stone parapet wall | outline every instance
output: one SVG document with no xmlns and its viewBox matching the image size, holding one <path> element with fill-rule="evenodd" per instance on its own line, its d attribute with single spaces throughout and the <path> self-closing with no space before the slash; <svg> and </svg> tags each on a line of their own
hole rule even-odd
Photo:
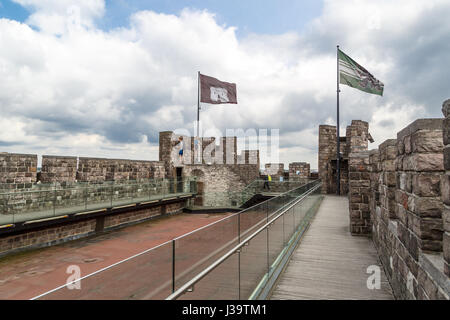
<svg viewBox="0 0 450 320">
<path fill-rule="evenodd" d="M 37 155 L 31 154 L 2 153 L 1 153 L 0 154 L 0 189 L 18 189 L 29 188 L 37 179 Z"/>
<path fill-rule="evenodd" d="M 440 177 L 443 171 L 442 119 L 418 119 L 397 134 L 397 147 L 396 170 L 397 177 L 396 190 L 396 211 L 395 215 L 398 219 L 399 235 L 400 239 L 415 258 L 418 258 L 418 249 L 441 252 L 442 248 L 442 204 L 440 190 Z"/>
<path fill-rule="evenodd" d="M 164 163 L 157 161 L 146 161 L 117 159 L 93 158 L 80 157 L 79 160 L 77 175 L 77 180 L 83 182 L 93 182 L 129 180 L 134 180 L 158 178 L 164 178 L 165 172 Z"/>
<path fill-rule="evenodd" d="M 350 153 L 349 156 L 349 193 L 348 195 L 349 199 L 350 221 L 350 232 L 354 235 L 364 235 L 370 233 L 371 224 L 370 220 L 369 199 L 371 190 L 370 187 L 370 172 L 371 168 L 369 156 L 370 156 L 369 151 L 362 151 L 364 152 Z"/>
<path fill-rule="evenodd" d="M 344 157 L 352 153 L 362 151 L 366 151 L 368 148 L 369 133 L 368 130 L 369 126 L 368 122 L 359 120 L 352 120 L 351 125 L 346 127 L 346 146 L 344 154 Z"/>
<path fill-rule="evenodd" d="M 42 165 L 41 172 L 40 181 L 44 183 L 61 182 L 72 182 L 76 181 L 77 167 L 77 157 L 54 156 L 44 155 L 42 158 Z"/>
<path fill-rule="evenodd" d="M 310 164 L 305 162 L 294 162 L 289 164 L 289 178 L 290 180 L 299 179 L 309 178 L 310 176 Z"/>
<path fill-rule="evenodd" d="M 319 177 L 322 181 L 322 193 L 326 194 L 329 193 L 335 193 L 335 180 L 333 176 L 333 171 L 331 165 L 331 160 L 336 158 L 336 126 L 326 125 L 319 125 L 319 139 L 318 162 L 318 167 Z"/>
<path fill-rule="evenodd" d="M 445 155 L 448 144 L 448 120 L 436 119 L 418 119 L 399 132 L 396 139 L 389 139 L 380 144 L 378 150 L 349 153 L 349 182 L 350 190 L 349 197 L 351 232 L 355 234 L 371 234 L 374 243 L 395 295 L 399 299 L 449 299 L 450 291 L 450 281 L 448 269 L 449 256 L 448 227 L 447 213 L 449 201 L 448 159 Z M 367 183 L 365 172 L 369 172 L 368 205 L 371 219 L 363 219 L 362 211 L 366 204 L 364 197 L 366 193 L 364 187 Z M 444 103 L 443 112 L 448 119 L 449 101 Z M 368 155 L 368 166 L 365 160 Z"/>
<path fill-rule="evenodd" d="M 379 145 L 379 172 L 378 181 L 379 203 L 381 210 L 381 216 L 386 223 L 391 219 L 396 219 L 396 207 L 395 196 L 397 180 L 395 166 L 395 162 L 397 155 L 397 139 L 388 139 Z"/>
<path fill-rule="evenodd" d="M 444 267 L 444 271 L 446 275 L 450 277 L 450 99 L 444 102 L 442 107 L 442 111 L 444 116 L 443 125 L 443 162 L 445 173 L 441 177 L 441 190 L 443 205 L 443 210 L 442 214 L 444 231 L 443 236 L 443 245 Z"/>
</svg>

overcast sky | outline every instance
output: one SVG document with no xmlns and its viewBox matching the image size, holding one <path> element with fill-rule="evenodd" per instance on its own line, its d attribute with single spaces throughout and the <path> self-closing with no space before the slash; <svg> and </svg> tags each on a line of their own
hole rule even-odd
<svg viewBox="0 0 450 320">
<path fill-rule="evenodd" d="M 317 169 L 318 124 L 335 124 L 336 104 L 336 45 L 371 72 L 374 76 L 385 84 L 384 97 L 372 95 L 341 85 L 341 135 L 352 119 L 368 120 L 374 141 L 369 148 L 375 148 L 386 139 L 396 137 L 396 132 L 417 118 L 442 117 L 441 104 L 450 94 L 450 0 L 344 1 L 260 1 L 166 0 L 146 1 L 130 0 L 0 0 L 0 151 L 11 152 L 158 160 L 158 131 L 182 128 L 192 130 L 196 114 L 197 90 L 197 71 L 237 85 L 239 105 L 204 105 L 201 116 L 205 127 L 225 133 L 226 128 L 280 129 L 280 162 L 308 161 Z"/>
</svg>

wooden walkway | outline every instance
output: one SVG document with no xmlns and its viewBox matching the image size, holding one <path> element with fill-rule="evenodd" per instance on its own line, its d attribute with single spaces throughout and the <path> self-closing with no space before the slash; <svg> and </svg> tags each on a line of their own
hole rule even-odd
<svg viewBox="0 0 450 320">
<path fill-rule="evenodd" d="M 320 208 L 310 227 L 292 257 L 285 271 L 281 276 L 271 296 L 271 300 L 332 299 L 356 299 L 360 300 L 393 299 L 390 286 L 384 273 L 381 263 L 378 259 L 376 251 L 371 240 L 365 237 L 352 236 L 349 231 L 349 214 L 347 197 L 325 196 Z M 374 272 L 367 273 L 367 268 L 372 265 L 379 266 L 381 271 L 381 284 L 380 289 L 367 289 L 367 280 Z"/>
</svg>

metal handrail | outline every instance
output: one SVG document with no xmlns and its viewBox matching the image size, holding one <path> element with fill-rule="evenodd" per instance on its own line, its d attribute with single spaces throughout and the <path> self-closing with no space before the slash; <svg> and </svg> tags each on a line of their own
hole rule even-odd
<svg viewBox="0 0 450 320">
<path fill-rule="evenodd" d="M 321 183 L 319 183 L 300 198 L 292 203 L 275 217 L 273 218 L 260 228 L 217 260 L 177 290 L 166 298 L 166 300 L 171 300 L 175 299 L 194 287 L 194 285 L 211 272 L 231 256 L 239 251 L 242 247 L 247 245 L 249 241 L 256 237 L 259 233 L 270 227 L 276 220 L 282 216 L 289 210 L 300 202 L 313 192 L 317 190 L 321 185 Z"/>
</svg>

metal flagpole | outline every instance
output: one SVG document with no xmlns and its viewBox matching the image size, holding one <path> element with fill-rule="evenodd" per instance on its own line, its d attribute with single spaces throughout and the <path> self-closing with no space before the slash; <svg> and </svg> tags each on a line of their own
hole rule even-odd
<svg viewBox="0 0 450 320">
<path fill-rule="evenodd" d="M 337 124 L 336 128 L 337 146 L 337 165 L 336 186 L 336 194 L 340 196 L 340 139 L 339 118 L 339 95 L 340 91 L 339 82 L 339 45 L 337 45 Z"/>
<path fill-rule="evenodd" d="M 200 120 L 200 100 L 201 92 L 200 75 L 200 71 L 198 71 L 198 90 L 197 117 L 197 153 L 196 151 L 197 162 L 200 162 L 201 160 L 201 150 L 202 150 L 201 146 L 199 129 L 200 125 L 199 118 Z M 194 149 L 195 147 L 195 141 L 194 143 Z"/>
<path fill-rule="evenodd" d="M 197 115 L 197 137 L 199 137 L 199 121 L 200 115 L 199 117 L 200 111 L 200 93 L 201 88 L 200 83 L 200 71 L 198 71 L 198 103 L 197 108 L 198 106 Z"/>
</svg>

